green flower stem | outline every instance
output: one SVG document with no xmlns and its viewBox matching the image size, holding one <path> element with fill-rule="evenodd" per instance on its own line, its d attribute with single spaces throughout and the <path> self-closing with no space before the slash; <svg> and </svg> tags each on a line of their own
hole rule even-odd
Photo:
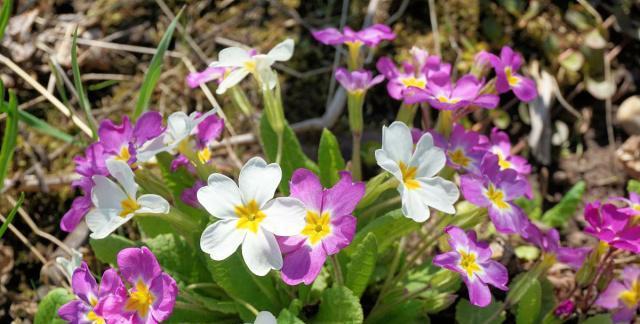
<svg viewBox="0 0 640 324">
<path fill-rule="evenodd" d="M 139 184 L 146 193 L 155 194 L 159 195 L 167 200 L 171 202 L 174 198 L 171 192 L 167 187 L 164 182 L 152 173 L 149 169 L 140 168 L 134 172 L 136 184 Z"/>
<path fill-rule="evenodd" d="M 413 125 L 413 121 L 414 121 L 418 106 L 417 104 L 405 104 L 403 103 L 400 107 L 397 115 L 396 120 L 399 121 L 403 122 L 410 127 L 414 126 Z"/>
<path fill-rule="evenodd" d="M 344 279 L 342 273 L 341 266 L 336 254 L 335 254 L 330 257 L 330 258 L 334 272 L 334 276 L 335 284 L 339 286 L 345 285 L 344 284 Z"/>
<path fill-rule="evenodd" d="M 181 234 L 186 238 L 191 238 L 199 236 L 202 230 L 200 225 L 198 221 L 174 207 L 171 207 L 170 211 L 165 214 L 152 214 L 166 221 Z"/>
<path fill-rule="evenodd" d="M 357 206 L 357 210 L 363 210 L 368 207 L 375 203 L 377 199 L 381 194 L 387 190 L 395 188 L 398 186 L 398 181 L 387 172 L 384 172 L 370 179 L 369 180 L 366 185 L 366 190 L 364 195 Z"/>
<path fill-rule="evenodd" d="M 282 152 L 284 129 L 287 122 L 284 116 L 283 106 L 280 94 L 279 83 L 274 90 L 269 89 L 268 85 L 264 84 L 262 86 L 262 90 L 264 106 L 264 112 L 270 125 L 276 134 L 278 142 L 276 159 L 275 163 L 280 163 L 282 156 Z"/>
<path fill-rule="evenodd" d="M 238 86 L 233 86 L 228 91 L 228 95 L 235 106 L 246 116 L 251 116 L 253 113 L 253 107 L 242 88 Z"/>
<path fill-rule="evenodd" d="M 352 175 L 355 181 L 360 181 L 362 178 L 361 148 L 361 140 L 363 129 L 363 116 L 362 112 L 363 108 L 365 92 L 364 91 L 348 92 L 348 108 L 349 122 L 352 133 L 353 142 L 352 147 L 352 154 L 351 167 Z"/>
<path fill-rule="evenodd" d="M 441 110 L 438 115 L 438 119 L 436 123 L 436 131 L 446 137 L 449 137 L 450 134 L 452 129 L 453 119 L 453 111 L 445 110 Z"/>
<path fill-rule="evenodd" d="M 361 56 L 360 56 L 362 44 L 358 42 L 353 42 L 355 43 L 349 43 L 347 44 L 349 55 L 348 59 L 347 64 L 349 71 L 353 71 L 357 70 L 362 67 Z"/>
</svg>

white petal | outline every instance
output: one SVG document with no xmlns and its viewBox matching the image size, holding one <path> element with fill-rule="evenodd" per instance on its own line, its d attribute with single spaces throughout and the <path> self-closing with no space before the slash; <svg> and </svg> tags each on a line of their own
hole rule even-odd
<svg viewBox="0 0 640 324">
<path fill-rule="evenodd" d="M 213 216 L 220 219 L 237 219 L 237 215 L 235 213 L 235 207 L 243 205 L 240 191 L 234 181 L 228 177 L 218 173 L 214 173 L 209 176 L 208 181 L 208 185 L 203 187 L 198 190 L 197 195 L 198 202 Z"/>
<path fill-rule="evenodd" d="M 121 188 L 114 182 L 108 178 L 100 175 L 96 175 L 92 178 L 95 185 L 92 189 L 91 195 L 93 204 L 96 208 L 115 209 L 120 210 L 122 201 L 128 198 Z"/>
<path fill-rule="evenodd" d="M 120 217 L 119 214 L 120 211 L 115 209 L 99 209 L 97 208 L 92 210 L 87 214 L 86 219 L 87 224 L 92 233 L 91 233 L 90 237 L 94 239 L 100 239 L 104 238 L 113 232 L 119 227 L 132 218 L 135 214 L 130 214 L 125 217 Z"/>
<path fill-rule="evenodd" d="M 190 135 L 191 131 L 191 119 L 186 113 L 182 112 L 175 112 L 170 115 L 167 120 L 167 126 L 168 142 L 175 143 L 179 142 L 183 139 Z"/>
<path fill-rule="evenodd" d="M 269 57 L 276 61 L 288 61 L 292 57 L 294 50 L 294 41 L 291 39 L 286 39 L 286 40 L 278 44 L 267 53 Z"/>
<path fill-rule="evenodd" d="M 136 153 L 136 159 L 141 162 L 147 162 L 153 158 L 157 154 L 161 152 L 168 151 L 169 149 L 165 143 L 165 134 L 161 135 L 149 141 L 142 146 Z"/>
<path fill-rule="evenodd" d="M 304 205 L 299 199 L 288 197 L 280 197 L 270 201 L 264 206 L 262 210 L 266 215 L 265 219 L 260 224 L 264 229 L 278 236 L 291 236 L 299 234 L 302 230 L 306 223 L 305 219 L 306 215 L 306 210 Z"/>
<path fill-rule="evenodd" d="M 247 231 L 236 228 L 237 220 L 220 220 L 208 226 L 202 234 L 200 241 L 200 247 L 204 252 L 209 254 L 212 259 L 220 261 L 225 259 L 234 253 L 243 241 Z"/>
<path fill-rule="evenodd" d="M 258 73 L 262 82 L 262 83 L 267 85 L 269 89 L 272 89 L 276 87 L 277 83 L 277 74 L 269 67 L 265 67 L 267 68 L 262 68 L 258 69 Z"/>
<path fill-rule="evenodd" d="M 165 214 L 169 212 L 170 206 L 168 202 L 162 197 L 158 195 L 152 194 L 144 194 L 139 197 L 136 202 L 142 207 L 135 212 L 138 213 L 158 213 Z"/>
<path fill-rule="evenodd" d="M 250 60 L 252 58 L 247 51 L 241 48 L 237 47 L 229 47 L 220 51 L 218 55 L 218 62 L 214 66 L 223 67 L 242 67 L 246 61 Z"/>
<path fill-rule="evenodd" d="M 414 153 L 410 161 L 410 165 L 418 167 L 416 174 L 416 177 L 433 177 L 444 168 L 446 161 L 446 156 L 442 149 L 434 146 L 431 134 L 425 132 L 418 142 Z"/>
<path fill-rule="evenodd" d="M 402 210 L 404 215 L 409 218 L 417 222 L 423 222 L 429 219 L 430 215 L 429 207 L 423 202 L 416 189 L 412 190 L 405 190 L 401 193 L 402 201 Z"/>
<path fill-rule="evenodd" d="M 191 129 L 192 127 L 192 133 L 195 132 L 197 126 L 204 120 L 208 117 L 212 115 L 217 113 L 217 108 L 214 107 L 208 111 L 202 114 L 201 113 L 199 117 L 194 117 L 196 116 L 195 112 L 190 115 L 190 119 L 192 119 L 192 124 Z"/>
<path fill-rule="evenodd" d="M 267 311 L 263 311 L 259 312 L 255 320 L 254 324 L 276 324 L 277 320 L 274 315 Z"/>
<path fill-rule="evenodd" d="M 218 86 L 216 93 L 221 94 L 225 93 L 228 89 L 236 85 L 244 79 L 250 72 L 244 68 L 239 68 L 229 73 Z"/>
<path fill-rule="evenodd" d="M 424 204 L 426 204 L 441 211 L 451 214 L 455 213 L 454 203 L 459 199 L 459 191 L 456 185 L 452 182 L 439 177 L 434 178 L 419 178 L 415 179 L 420 183 L 420 189 L 412 190 L 417 192 Z"/>
<path fill-rule="evenodd" d="M 382 148 L 388 155 L 388 157 L 394 161 L 408 163 L 413 151 L 413 144 L 410 129 L 402 122 L 395 121 L 388 127 L 383 127 L 382 144 Z"/>
<path fill-rule="evenodd" d="M 248 232 L 242 245 L 242 255 L 247 266 L 255 275 L 262 276 L 266 275 L 271 269 L 277 270 L 281 269 L 283 261 L 277 242 L 274 235 L 259 229 L 257 233 Z"/>
<path fill-rule="evenodd" d="M 254 157 L 247 162 L 241 169 L 239 177 L 239 186 L 245 204 L 254 199 L 260 207 L 273 198 L 276 190 L 282 178 L 282 172 L 280 166 L 275 163 L 267 164 L 261 157 Z"/>
<path fill-rule="evenodd" d="M 106 160 L 106 165 L 110 175 L 114 177 L 119 183 L 123 188 L 128 196 L 135 199 L 138 187 L 137 183 L 135 181 L 133 172 L 130 167 L 126 162 L 114 159 Z"/>
<path fill-rule="evenodd" d="M 402 175 L 397 161 L 395 161 L 389 157 L 388 153 L 381 149 L 375 150 L 375 156 L 377 163 L 380 167 L 393 175 L 397 179 L 402 181 Z"/>
</svg>

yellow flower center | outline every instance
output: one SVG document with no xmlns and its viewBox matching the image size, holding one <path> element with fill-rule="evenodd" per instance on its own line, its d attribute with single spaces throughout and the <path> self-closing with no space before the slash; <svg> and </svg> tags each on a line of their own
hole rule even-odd
<svg viewBox="0 0 640 324">
<path fill-rule="evenodd" d="M 619 298 L 627 307 L 632 309 L 636 307 L 640 302 L 640 281 L 634 280 L 632 283 L 631 289 L 624 291 L 620 293 Z"/>
<path fill-rule="evenodd" d="M 320 215 L 316 212 L 311 211 L 307 211 L 306 220 L 306 225 L 301 233 L 308 237 L 308 241 L 313 245 L 315 245 L 321 241 L 325 237 L 331 233 L 330 218 L 330 212 L 325 212 Z"/>
<path fill-rule="evenodd" d="M 498 163 L 502 171 L 503 170 L 511 168 L 512 165 L 511 164 L 500 151 L 496 151 L 498 152 L 495 152 L 498 157 Z"/>
<path fill-rule="evenodd" d="M 455 104 L 461 100 L 458 98 L 450 98 L 443 95 L 439 95 L 438 97 L 437 95 L 437 100 L 443 103 Z"/>
<path fill-rule="evenodd" d="M 466 251 L 459 250 L 458 253 L 459 253 L 461 258 L 460 259 L 459 266 L 465 271 L 466 271 L 468 277 L 471 278 L 474 273 L 481 270 L 480 266 L 477 264 L 476 260 L 476 256 L 473 252 L 469 253 L 464 252 Z"/>
<path fill-rule="evenodd" d="M 258 204 L 255 200 L 251 200 L 248 204 L 235 206 L 235 212 L 239 219 L 237 223 L 236 228 L 241 229 L 246 229 L 254 233 L 257 233 L 260 224 L 266 216 L 259 208 Z"/>
<path fill-rule="evenodd" d="M 87 314 L 87 318 L 90 322 L 91 320 L 93 324 L 106 324 L 106 321 L 102 317 L 98 315 L 93 311 L 89 311 Z"/>
<path fill-rule="evenodd" d="M 140 317 L 144 318 L 146 317 L 150 307 L 155 300 L 155 296 L 151 293 L 148 287 L 140 279 L 135 286 L 135 291 L 131 293 L 124 307 L 128 311 L 134 311 L 138 313 Z"/>
<path fill-rule="evenodd" d="M 505 197 L 504 193 L 500 190 L 496 189 L 493 184 L 490 184 L 489 187 L 485 193 L 486 197 L 491 201 L 493 205 L 499 209 L 505 209 L 509 207 L 509 205 L 505 202 L 504 197 Z"/>
<path fill-rule="evenodd" d="M 409 77 L 407 78 L 403 78 L 401 81 L 405 87 L 410 87 L 425 88 L 426 84 L 426 80 L 420 79 L 418 79 L 414 77 Z"/>
<path fill-rule="evenodd" d="M 418 189 L 420 186 L 419 181 L 415 180 L 417 169 L 417 167 L 413 166 L 407 166 L 403 161 L 399 162 L 399 166 L 402 176 L 405 187 L 410 190 L 414 189 Z"/>
<path fill-rule="evenodd" d="M 250 73 L 255 74 L 256 74 L 256 62 L 253 60 L 249 60 L 245 62 L 244 63 L 244 68 L 250 72 Z"/>
<path fill-rule="evenodd" d="M 212 156 L 211 150 L 207 147 L 205 147 L 205 148 L 197 152 L 197 156 L 199 160 L 202 164 L 209 162 Z"/>
<path fill-rule="evenodd" d="M 115 156 L 115 159 L 120 161 L 127 162 L 128 162 L 131 157 L 131 155 L 127 146 L 125 145 L 123 145 L 118 155 Z"/>
<path fill-rule="evenodd" d="M 513 75 L 511 67 L 505 67 L 504 71 L 509 85 L 513 87 L 518 85 L 520 81 L 520 78 L 516 76 Z"/>
<path fill-rule="evenodd" d="M 127 197 L 127 198 L 121 201 L 121 211 L 119 214 L 120 217 L 125 217 L 130 214 L 134 213 L 136 211 L 141 207 L 137 202 L 136 200 L 130 197 Z"/>
<path fill-rule="evenodd" d="M 452 152 L 449 153 L 449 156 L 452 162 L 463 167 L 468 167 L 471 161 L 471 159 L 467 157 L 462 149 L 457 149 Z"/>
</svg>

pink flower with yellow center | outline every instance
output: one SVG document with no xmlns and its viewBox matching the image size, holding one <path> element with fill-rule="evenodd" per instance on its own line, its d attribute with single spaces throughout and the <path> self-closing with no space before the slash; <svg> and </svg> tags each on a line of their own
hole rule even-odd
<svg viewBox="0 0 640 324">
<path fill-rule="evenodd" d="M 284 255 L 284 262 L 281 273 L 284 282 L 290 285 L 296 285 L 300 283 L 311 284 L 319 274 L 328 255 L 336 254 L 351 243 L 356 229 L 356 218 L 352 216 L 352 212 L 364 194 L 365 188 L 364 183 L 360 182 L 353 183 L 350 173 L 345 172 L 341 174 L 341 179 L 332 188 L 324 189 L 317 176 L 307 169 L 299 169 L 294 172 L 291 181 L 291 196 L 297 198 L 304 203 L 306 210 L 306 224 L 302 231 L 299 235 L 277 238 L 281 250 Z"/>
<path fill-rule="evenodd" d="M 522 64 L 522 56 L 518 53 L 514 51 L 510 47 L 506 46 L 501 49 L 500 57 L 487 52 L 481 52 L 476 55 L 476 64 L 484 64 L 488 63 L 492 65 L 496 74 L 496 90 L 500 93 L 504 93 L 512 90 L 517 98 L 525 102 L 529 102 L 537 97 L 537 91 L 535 82 L 531 79 L 517 73 Z"/>
<path fill-rule="evenodd" d="M 623 269 L 621 280 L 613 280 L 606 289 L 599 296 L 595 304 L 601 307 L 614 311 L 612 320 L 616 323 L 631 323 L 637 316 L 637 310 L 640 306 L 640 267 L 636 265 L 629 265 Z"/>
</svg>

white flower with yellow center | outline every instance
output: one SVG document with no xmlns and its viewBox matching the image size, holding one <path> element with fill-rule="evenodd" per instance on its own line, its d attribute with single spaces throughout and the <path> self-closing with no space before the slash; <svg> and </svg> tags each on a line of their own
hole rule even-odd
<svg viewBox="0 0 640 324">
<path fill-rule="evenodd" d="M 117 180 L 117 183 L 104 176 L 96 175 L 92 178 L 95 184 L 91 193 L 91 197 L 94 207 L 86 216 L 87 225 L 92 232 L 90 236 L 94 239 L 101 239 L 106 237 L 137 214 L 148 213 L 168 213 L 170 208 L 168 202 L 160 196 L 153 194 L 145 194 L 137 197 L 138 186 L 135 181 L 133 172 L 127 163 L 114 159 L 106 160 L 106 165 L 110 175 Z"/>
<path fill-rule="evenodd" d="M 218 86 L 216 93 L 223 94 L 228 89 L 236 85 L 244 79 L 247 75 L 252 74 L 261 84 L 266 84 L 272 89 L 276 84 L 275 74 L 270 67 L 276 62 L 288 61 L 292 57 L 294 50 L 294 42 L 291 38 L 286 40 L 278 44 L 266 54 L 258 54 L 252 55 L 252 52 L 239 47 L 231 47 L 223 49 L 218 56 L 218 61 L 210 64 L 211 67 L 228 67 L 233 69 L 223 80 Z"/>
<path fill-rule="evenodd" d="M 179 146 L 190 136 L 194 134 L 199 124 L 212 114 L 217 113 L 215 108 L 203 114 L 197 112 L 193 112 L 188 115 L 183 112 L 173 112 L 167 119 L 167 128 L 163 134 L 145 144 L 137 155 L 137 159 L 145 162 L 151 159 L 157 154 L 161 152 L 168 152 L 174 155 Z"/>
<path fill-rule="evenodd" d="M 254 157 L 243 166 L 239 176 L 238 185 L 227 176 L 217 173 L 211 174 L 208 179 L 208 185 L 198 190 L 197 195 L 198 201 L 208 212 L 219 220 L 207 227 L 202 234 L 200 244 L 202 250 L 210 255 L 213 260 L 224 260 L 235 252 L 242 244 L 242 255 L 249 269 L 256 275 L 264 276 L 272 269 L 278 270 L 282 267 L 283 261 L 275 236 L 292 236 L 300 233 L 305 226 L 306 209 L 301 201 L 295 198 L 287 197 L 273 198 L 282 176 L 282 172 L 278 163 L 267 164 L 262 158 Z"/>
<path fill-rule="evenodd" d="M 398 189 L 402 198 L 402 211 L 405 216 L 419 222 L 425 222 L 430 216 L 429 206 L 446 213 L 456 213 L 453 204 L 459 199 L 459 191 L 454 183 L 436 176 L 445 165 L 446 161 L 445 153 L 439 148 L 434 145 L 432 135 L 424 133 L 418 142 L 414 152 L 411 133 L 408 127 L 402 122 L 394 122 L 388 127 L 383 127 L 382 144 L 382 149 L 376 150 L 375 155 L 378 165 L 391 174 L 400 182 Z"/>
</svg>

